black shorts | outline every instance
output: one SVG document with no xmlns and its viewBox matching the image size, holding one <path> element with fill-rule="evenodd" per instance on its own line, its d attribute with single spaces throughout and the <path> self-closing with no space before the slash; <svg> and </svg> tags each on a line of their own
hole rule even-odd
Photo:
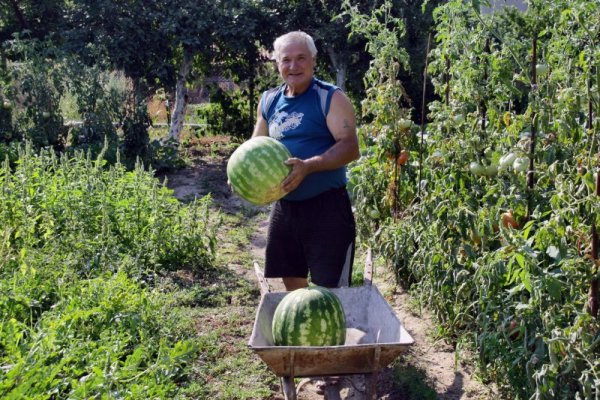
<svg viewBox="0 0 600 400">
<path fill-rule="evenodd" d="M 330 190 L 312 198 L 301 201 L 292 201 L 280 200 L 274 204 L 271 211 L 266 250 L 265 277 L 296 277 L 307 278 L 310 272 L 311 282 L 317 285 L 328 287 L 349 286 L 349 282 L 354 255 L 354 246 L 356 231 L 354 218 L 349 197 L 345 188 Z"/>
</svg>

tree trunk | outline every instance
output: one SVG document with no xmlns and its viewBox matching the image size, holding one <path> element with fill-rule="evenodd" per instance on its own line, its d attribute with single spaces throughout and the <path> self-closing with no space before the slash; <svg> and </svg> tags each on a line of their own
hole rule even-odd
<svg viewBox="0 0 600 400">
<path fill-rule="evenodd" d="M 327 52 L 332 64 L 335 69 L 336 73 L 336 85 L 343 90 L 345 90 L 345 84 L 347 75 L 347 71 L 348 67 L 347 64 L 341 61 L 339 56 L 332 47 L 327 47 Z"/>
<path fill-rule="evenodd" d="M 21 32 L 22 31 L 28 29 L 28 25 L 23 15 L 23 13 L 19 6 L 18 2 L 15 0 L 11 0 L 10 3 L 12 6 L 15 16 L 19 23 Z"/>
<path fill-rule="evenodd" d="M 173 109 L 168 137 L 177 141 L 178 141 L 182 130 L 184 121 L 187 104 L 187 90 L 185 84 L 191 70 L 193 56 L 191 53 L 184 51 L 184 55 L 182 63 L 179 70 L 178 77 L 176 85 L 175 102 Z"/>
</svg>

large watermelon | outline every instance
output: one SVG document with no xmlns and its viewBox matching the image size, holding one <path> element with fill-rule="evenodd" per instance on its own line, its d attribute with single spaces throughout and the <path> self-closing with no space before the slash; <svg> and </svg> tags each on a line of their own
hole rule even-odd
<svg viewBox="0 0 600 400">
<path fill-rule="evenodd" d="M 287 294 L 277 306 L 273 318 L 272 331 L 275 345 L 290 346 L 332 346 L 344 344 L 346 335 L 346 319 L 342 305 L 338 297 L 329 289 L 317 286 L 312 286 L 305 288 L 297 289 Z"/>
<path fill-rule="evenodd" d="M 240 196 L 253 204 L 264 205 L 282 198 L 286 193 L 281 190 L 281 183 L 287 176 L 292 168 L 283 162 L 292 156 L 282 143 L 270 137 L 264 136 L 259 136 L 246 141 L 233 152 L 227 164 L 227 176 L 234 191 Z"/>
</svg>

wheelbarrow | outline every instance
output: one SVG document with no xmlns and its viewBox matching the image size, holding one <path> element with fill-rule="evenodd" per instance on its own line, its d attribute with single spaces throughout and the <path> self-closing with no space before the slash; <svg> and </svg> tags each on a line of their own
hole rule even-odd
<svg viewBox="0 0 600 400">
<path fill-rule="evenodd" d="M 366 399 L 375 399 L 378 375 L 380 370 L 388 365 L 411 345 L 414 341 L 410 334 L 405 330 L 392 309 L 372 282 L 372 269 L 371 256 L 369 250 L 365 267 L 365 280 L 362 286 L 332 289 L 342 303 L 346 315 L 347 331 L 345 344 L 337 346 L 274 346 L 271 326 L 275 309 L 287 292 L 272 292 L 263 275 L 258 263 L 254 262 L 255 271 L 261 287 L 261 298 L 257 311 L 252 333 L 248 345 L 266 364 L 275 375 L 280 378 L 282 390 L 286 400 L 297 400 L 295 378 L 338 376 L 364 374 L 366 386 Z"/>
</svg>

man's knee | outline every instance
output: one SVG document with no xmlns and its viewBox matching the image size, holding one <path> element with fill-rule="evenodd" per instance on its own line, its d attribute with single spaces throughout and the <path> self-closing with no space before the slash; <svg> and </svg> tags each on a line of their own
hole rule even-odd
<svg viewBox="0 0 600 400">
<path fill-rule="evenodd" d="M 286 277 L 282 278 L 287 291 L 292 291 L 297 289 L 306 287 L 308 286 L 308 282 L 306 278 L 296 277 Z"/>
</svg>

